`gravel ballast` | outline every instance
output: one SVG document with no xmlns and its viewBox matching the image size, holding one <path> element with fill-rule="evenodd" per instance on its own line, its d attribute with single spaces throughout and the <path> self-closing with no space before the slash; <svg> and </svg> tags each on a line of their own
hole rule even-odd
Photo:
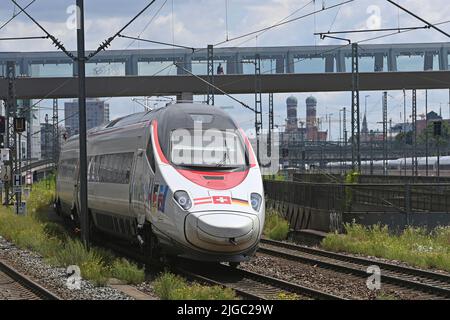
<svg viewBox="0 0 450 320">
<path fill-rule="evenodd" d="M 72 290 L 67 287 L 67 278 L 66 269 L 51 266 L 44 261 L 43 257 L 35 253 L 25 250 L 20 249 L 0 236 L 0 259 L 4 260 L 17 270 L 33 279 L 36 282 L 61 298 L 68 300 L 133 300 L 132 298 L 110 287 L 97 287 L 89 281 L 81 280 L 81 290 Z"/>
<path fill-rule="evenodd" d="M 391 299 L 406 300 L 421 299 L 424 297 L 418 293 L 407 291 L 403 288 L 389 284 L 382 284 L 381 290 L 372 291 L 367 288 L 366 279 L 356 276 L 342 273 L 295 261 L 284 259 L 263 254 L 257 254 L 254 258 L 247 262 L 241 263 L 241 268 L 305 286 L 349 299 Z"/>
</svg>

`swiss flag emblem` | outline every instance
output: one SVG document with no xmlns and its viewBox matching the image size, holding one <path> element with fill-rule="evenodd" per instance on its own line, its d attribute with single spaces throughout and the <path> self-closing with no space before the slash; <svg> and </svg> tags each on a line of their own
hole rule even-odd
<svg viewBox="0 0 450 320">
<path fill-rule="evenodd" d="M 212 199 L 214 204 L 218 204 L 229 205 L 231 204 L 231 198 L 228 196 L 213 196 Z"/>
</svg>

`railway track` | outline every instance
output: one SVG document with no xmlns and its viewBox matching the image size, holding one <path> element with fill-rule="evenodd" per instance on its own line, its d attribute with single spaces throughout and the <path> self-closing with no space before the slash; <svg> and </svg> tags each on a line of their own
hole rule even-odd
<svg viewBox="0 0 450 320">
<path fill-rule="evenodd" d="M 336 253 L 314 248 L 306 247 L 288 243 L 275 241 L 262 238 L 261 242 L 259 252 L 263 254 L 314 265 L 323 268 L 367 278 L 368 275 L 366 271 L 368 266 L 377 265 L 381 270 L 381 282 L 398 286 L 410 290 L 418 291 L 424 299 L 450 299 L 450 276 L 434 272 L 408 267 L 401 266 L 375 260 Z"/>
<path fill-rule="evenodd" d="M 233 268 L 223 264 L 219 264 L 197 263 L 189 260 L 179 259 L 170 264 L 172 272 L 197 282 L 212 285 L 218 285 L 224 287 L 233 289 L 238 295 L 245 299 L 260 300 L 279 299 L 281 294 L 295 299 L 334 300 L 345 300 L 343 298 L 321 291 L 260 274 L 240 269 Z M 145 259 L 138 250 L 132 250 L 110 240 L 107 245 L 96 242 L 100 246 L 113 251 L 138 263 L 145 264 Z M 165 266 L 163 266 L 157 262 L 153 265 L 158 269 L 163 270 Z"/>
<path fill-rule="evenodd" d="M 35 282 L 26 276 L 18 272 L 4 261 L 0 260 L 0 300 L 61 300 L 58 296 L 52 293 Z"/>
<path fill-rule="evenodd" d="M 190 266 L 189 263 L 180 268 L 176 269 L 177 273 L 181 274 L 193 280 L 214 285 L 218 285 L 232 289 L 240 296 L 247 299 L 258 300 L 280 299 L 281 296 L 290 297 L 294 299 L 335 300 L 344 300 L 343 298 L 321 291 L 313 289 L 296 284 L 260 274 L 240 269 L 235 269 L 224 264 L 216 265 L 212 268 L 203 268 L 199 270 L 198 265 L 194 265 Z"/>
</svg>

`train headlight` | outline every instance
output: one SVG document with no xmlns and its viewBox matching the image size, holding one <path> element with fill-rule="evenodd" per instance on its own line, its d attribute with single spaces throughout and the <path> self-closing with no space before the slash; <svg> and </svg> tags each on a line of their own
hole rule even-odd
<svg viewBox="0 0 450 320">
<path fill-rule="evenodd" d="M 262 198 L 261 195 L 260 195 L 256 193 L 252 193 L 251 196 L 251 204 L 252 208 L 256 211 L 259 211 L 261 207 Z"/>
<path fill-rule="evenodd" d="M 174 193 L 174 198 L 177 203 L 185 210 L 189 210 L 192 206 L 192 202 L 187 192 L 185 191 L 178 191 Z"/>
</svg>

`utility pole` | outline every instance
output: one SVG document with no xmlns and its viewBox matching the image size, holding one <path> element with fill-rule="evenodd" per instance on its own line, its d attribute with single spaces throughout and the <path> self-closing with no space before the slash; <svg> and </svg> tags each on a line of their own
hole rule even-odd
<svg viewBox="0 0 450 320">
<path fill-rule="evenodd" d="M 329 137 L 329 141 L 332 141 L 331 125 L 331 121 L 333 113 L 329 114 L 328 115 L 328 120 L 329 124 L 328 122 Z"/>
<path fill-rule="evenodd" d="M 8 178 L 9 182 L 5 184 L 5 205 L 9 206 L 15 198 L 17 203 L 17 194 L 14 189 L 14 174 L 18 171 L 17 142 L 17 135 L 14 126 L 14 120 L 17 116 L 17 102 L 15 92 L 16 66 L 15 61 L 8 61 L 6 67 L 8 83 L 8 97 L 5 108 L 6 126 L 6 140 L 5 146 L 9 151 L 9 161 L 5 162 L 9 169 L 9 173 Z"/>
<path fill-rule="evenodd" d="M 388 93 L 384 91 L 383 96 L 383 112 L 382 110 L 383 118 L 383 169 L 384 175 L 388 174 L 387 170 L 388 166 L 387 167 L 388 161 L 388 151 L 387 146 L 388 136 L 387 117 L 388 109 L 387 111 L 388 105 Z"/>
<path fill-rule="evenodd" d="M 343 159 L 343 163 L 346 162 L 347 154 L 348 139 L 347 134 L 347 125 L 346 127 L 347 120 L 346 111 L 346 107 L 344 107 L 343 110 L 343 129 L 342 127 L 343 133 L 343 137 L 344 143 L 343 147 L 344 147 Z M 345 174 L 347 171 L 345 167 L 345 169 Z"/>
<path fill-rule="evenodd" d="M 48 114 L 45 114 L 45 118 L 44 143 L 44 148 L 45 154 L 44 159 L 46 160 L 50 159 L 50 154 L 49 149 L 50 151 L 49 144 L 49 119 Z"/>
<path fill-rule="evenodd" d="M 412 171 L 413 176 L 417 176 L 418 174 L 418 168 L 417 147 L 417 93 L 416 89 L 413 89 L 412 94 L 412 122 L 413 138 L 413 153 L 412 162 L 413 160 L 412 169 L 413 173 Z"/>
<path fill-rule="evenodd" d="M 272 154 L 272 135 L 274 128 L 274 97 L 273 93 L 270 93 L 269 96 L 269 123 L 268 140 L 267 138 L 268 144 L 267 148 L 268 152 L 268 155 L 271 156 Z"/>
<path fill-rule="evenodd" d="M 425 145 L 426 151 L 426 176 L 430 175 L 429 174 L 428 161 L 429 163 L 429 150 L 428 141 L 429 137 L 428 128 L 428 90 L 425 90 L 425 116 L 426 126 L 425 135 L 425 141 L 426 147 Z"/>
<path fill-rule="evenodd" d="M 257 159 L 260 163 L 260 137 L 262 130 L 263 123 L 262 122 L 262 104 L 261 81 L 261 62 L 260 55 L 256 53 L 255 58 L 255 127 L 257 148 Z"/>
<path fill-rule="evenodd" d="M 26 99 L 28 100 L 24 100 L 24 108 L 26 108 L 26 115 L 28 124 L 27 129 L 27 162 L 26 160 L 28 171 L 27 169 L 26 175 L 26 179 L 29 179 L 26 183 L 29 181 L 31 186 L 32 182 L 32 173 L 31 166 L 32 144 L 32 129 L 33 115 L 33 111 L 31 107 L 30 100 Z"/>
<path fill-rule="evenodd" d="M 214 91 L 213 84 L 214 86 L 214 52 L 213 45 L 208 45 L 207 48 L 207 75 L 209 84 L 207 86 L 207 104 L 213 106 L 214 106 L 215 102 Z"/>
<path fill-rule="evenodd" d="M 359 63 L 358 44 L 353 42 L 352 47 L 352 169 L 360 172 L 361 170 L 360 138 L 360 108 L 359 104 L 360 100 L 359 93 Z"/>
<path fill-rule="evenodd" d="M 403 89 L 404 111 L 403 117 L 404 119 L 403 130 L 404 147 L 403 145 L 404 151 L 404 171 L 405 177 L 407 174 L 407 166 L 406 159 L 407 161 L 406 148 L 406 144 L 407 140 L 406 137 L 407 133 L 406 126 L 407 122 L 406 117 L 406 91 L 407 90 Z"/>
<path fill-rule="evenodd" d="M 85 246 L 89 248 L 90 244 L 90 239 L 89 228 L 90 224 L 88 210 L 87 159 L 87 146 L 86 123 L 86 103 L 85 62 L 85 39 L 84 16 L 84 0 L 77 0 L 77 20 L 78 24 L 77 29 L 77 38 L 78 56 L 77 60 L 78 64 L 78 75 L 79 95 L 78 99 L 79 109 L 79 136 L 80 158 L 79 181 L 79 213 L 81 229 L 81 237 Z"/>
<path fill-rule="evenodd" d="M 340 173 L 342 174 L 343 155 L 342 152 L 342 119 L 341 112 L 342 114 L 342 110 L 343 109 L 339 110 L 339 140 L 338 144 L 340 160 L 340 169 L 341 167 Z"/>
<path fill-rule="evenodd" d="M 53 131 L 53 159 L 55 167 L 56 169 L 57 162 L 58 164 L 59 151 L 59 138 L 58 117 L 58 99 L 54 99 L 53 102 L 53 115 L 52 119 Z"/>
<path fill-rule="evenodd" d="M 346 112 L 346 107 L 344 107 L 343 110 L 343 133 L 344 145 L 347 146 L 348 138 L 348 136 L 346 126 L 347 121 Z"/>
</svg>

